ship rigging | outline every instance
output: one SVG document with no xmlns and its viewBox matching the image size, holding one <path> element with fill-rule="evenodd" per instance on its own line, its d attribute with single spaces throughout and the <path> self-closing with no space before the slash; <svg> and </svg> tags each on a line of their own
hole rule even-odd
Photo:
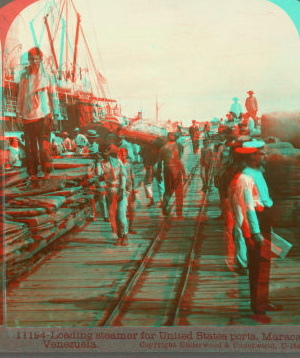
<svg viewBox="0 0 300 358">
<path fill-rule="evenodd" d="M 96 65 L 81 23 L 81 17 L 74 4 L 73 0 L 64 0 L 58 1 L 48 0 L 45 4 L 29 22 L 30 31 L 33 39 L 34 45 L 41 48 L 45 55 L 43 66 L 53 77 L 57 86 L 58 98 L 54 99 L 59 101 L 60 113 L 57 119 L 57 129 L 70 131 L 76 127 L 84 127 L 92 123 L 107 121 L 121 121 L 122 119 L 120 107 L 115 99 L 111 99 L 108 84 L 103 70 L 99 70 Z M 15 122 L 18 87 L 18 75 L 24 66 L 21 54 L 22 50 L 22 43 L 18 42 L 12 47 L 9 42 L 5 51 L 6 55 L 4 59 L 5 68 L 4 75 L 4 107 L 3 113 L 6 120 L 6 130 L 14 130 L 18 127 Z"/>
</svg>

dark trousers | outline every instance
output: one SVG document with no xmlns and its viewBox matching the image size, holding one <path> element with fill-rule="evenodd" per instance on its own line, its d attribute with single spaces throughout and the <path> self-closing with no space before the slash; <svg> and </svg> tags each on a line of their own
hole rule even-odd
<svg viewBox="0 0 300 358">
<path fill-rule="evenodd" d="M 174 169 L 168 166 L 164 166 L 164 174 L 165 190 L 163 198 L 163 211 L 165 215 L 168 215 L 170 210 L 169 205 L 170 200 L 172 195 L 175 189 L 176 210 L 176 214 L 179 216 L 183 215 L 182 214 L 183 202 L 183 178 L 182 171 L 180 171 L 176 173 L 174 173 Z"/>
<path fill-rule="evenodd" d="M 37 176 L 39 161 L 43 169 L 45 167 L 43 142 L 44 138 L 44 134 L 45 128 L 44 124 L 45 122 L 45 118 L 40 118 L 39 120 L 29 123 L 25 123 L 24 126 L 25 145 L 26 163 L 27 171 L 30 176 L 32 174 Z M 40 155 L 40 161 L 38 160 Z"/>
<path fill-rule="evenodd" d="M 252 310 L 255 310 L 261 308 L 268 303 L 269 297 L 269 290 L 270 268 L 270 260 L 262 256 L 262 251 L 261 244 L 255 244 L 252 238 L 245 241 L 247 242 L 249 272 L 250 294 L 251 302 L 251 306 Z M 262 236 L 270 242 L 264 247 L 264 252 L 271 250 L 271 209 L 266 208 L 261 212 L 256 212 L 259 223 Z"/>
<path fill-rule="evenodd" d="M 193 151 L 194 154 L 198 153 L 199 147 L 199 139 L 197 138 L 192 138 Z"/>
</svg>

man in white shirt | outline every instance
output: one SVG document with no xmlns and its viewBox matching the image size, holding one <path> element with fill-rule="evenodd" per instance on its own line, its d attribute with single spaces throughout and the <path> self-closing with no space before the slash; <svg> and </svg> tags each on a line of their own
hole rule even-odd
<svg viewBox="0 0 300 358">
<path fill-rule="evenodd" d="M 103 161 L 98 161 L 96 167 L 96 172 L 99 177 L 104 179 L 106 186 L 106 199 L 109 219 L 111 226 L 113 235 L 115 239 L 114 245 L 120 245 L 124 246 L 128 245 L 128 241 L 127 237 L 128 231 L 128 223 L 126 214 L 127 208 L 126 183 L 127 172 L 124 165 L 119 158 L 119 149 L 112 143 L 107 154 L 108 159 Z"/>
<path fill-rule="evenodd" d="M 264 142 L 260 141 L 245 142 L 242 147 L 235 150 L 238 156 L 236 160 L 243 161 L 246 167 L 234 177 L 229 188 L 229 200 L 233 213 L 236 225 L 242 232 L 246 242 L 248 254 L 249 278 L 250 288 L 251 308 L 254 314 L 253 318 L 258 321 L 264 323 L 268 323 L 272 320 L 266 315 L 266 311 L 277 311 L 283 308 L 277 305 L 272 304 L 269 300 L 269 291 L 270 261 L 262 256 L 262 247 L 264 244 L 264 252 L 270 251 L 271 233 L 271 221 L 272 217 L 271 208 L 273 204 L 272 199 L 269 197 L 268 188 L 262 173 L 261 168 L 264 158 L 264 152 L 263 150 Z"/>
<path fill-rule="evenodd" d="M 233 98 L 234 103 L 232 104 L 230 109 L 230 113 L 234 119 L 241 119 L 242 117 L 242 108 L 240 103 L 238 103 L 238 98 L 236 97 Z"/>
<path fill-rule="evenodd" d="M 76 152 L 79 154 L 81 154 L 83 147 L 87 145 L 88 143 L 88 141 L 86 137 L 82 134 L 80 134 L 80 132 L 79 128 L 75 128 L 74 131 L 75 134 L 74 139 L 76 147 Z"/>
<path fill-rule="evenodd" d="M 96 157 L 98 156 L 99 149 L 99 145 L 95 141 L 99 136 L 95 130 L 88 130 L 86 134 L 86 136 L 88 140 L 83 149 L 82 154 L 85 155 Z"/>
<path fill-rule="evenodd" d="M 17 105 L 17 122 L 23 124 L 25 139 L 26 163 L 28 174 L 33 181 L 37 179 L 39 163 L 46 177 L 49 166 L 43 143 L 46 129 L 49 125 L 49 121 L 53 119 L 53 116 L 59 113 L 59 107 L 54 99 L 57 98 L 55 86 L 52 83 L 48 74 L 44 71 L 42 63 L 43 57 L 42 51 L 37 47 L 30 49 L 28 55 L 29 66 L 25 70 L 20 77 L 19 89 Z M 52 96 L 48 96 L 51 92 Z"/>
</svg>

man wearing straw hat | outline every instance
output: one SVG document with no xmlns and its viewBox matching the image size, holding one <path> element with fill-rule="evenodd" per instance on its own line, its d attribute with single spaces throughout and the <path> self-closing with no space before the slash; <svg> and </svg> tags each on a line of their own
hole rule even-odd
<svg viewBox="0 0 300 358">
<path fill-rule="evenodd" d="M 255 140 L 243 143 L 243 146 L 235 149 L 235 161 L 240 163 L 240 167 L 242 170 L 238 172 L 232 181 L 229 188 L 229 201 L 234 215 L 235 223 L 241 230 L 245 239 L 248 253 L 249 278 L 250 288 L 251 308 L 254 314 L 253 317 L 256 321 L 263 323 L 270 323 L 271 319 L 265 313 L 269 311 L 277 311 L 282 309 L 282 306 L 276 305 L 269 301 L 270 258 L 262 254 L 271 251 L 271 226 L 272 214 L 271 210 L 273 203 L 269 195 L 268 188 L 262 173 L 261 167 L 264 160 L 264 148 L 265 142 Z"/>
<path fill-rule="evenodd" d="M 95 141 L 99 136 L 95 130 L 88 130 L 86 134 L 86 135 L 88 142 L 86 143 L 82 153 L 84 155 L 94 156 L 98 156 L 99 146 Z"/>
<path fill-rule="evenodd" d="M 255 97 L 253 97 L 254 92 L 252 91 L 248 91 L 249 97 L 247 97 L 245 104 L 249 117 L 250 117 L 254 120 L 255 126 L 256 128 L 257 126 L 257 116 L 258 106 L 257 101 Z"/>
</svg>

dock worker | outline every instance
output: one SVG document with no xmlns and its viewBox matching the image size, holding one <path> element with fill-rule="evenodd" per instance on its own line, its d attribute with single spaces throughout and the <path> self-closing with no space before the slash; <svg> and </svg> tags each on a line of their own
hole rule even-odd
<svg viewBox="0 0 300 358">
<path fill-rule="evenodd" d="M 81 154 L 83 148 L 87 143 L 88 145 L 88 141 L 85 135 L 81 134 L 79 129 L 78 127 L 74 129 L 74 140 L 76 147 L 76 153 Z"/>
<path fill-rule="evenodd" d="M 178 131 L 174 133 L 174 138 L 176 142 L 179 154 L 180 159 L 182 159 L 184 154 L 184 148 L 185 150 L 184 143 L 184 138 L 181 136 L 179 131 Z"/>
<path fill-rule="evenodd" d="M 99 146 L 97 142 L 96 144 L 96 140 L 99 136 L 95 130 L 88 130 L 86 134 L 86 137 L 88 141 L 85 145 L 81 154 L 89 156 L 96 157 L 98 156 L 99 148 Z"/>
<path fill-rule="evenodd" d="M 59 107 L 57 101 L 54 100 L 57 96 L 55 85 L 52 81 L 52 79 L 45 71 L 42 64 L 43 58 L 43 54 L 39 47 L 34 47 L 28 51 L 28 58 L 29 64 L 22 73 L 20 77 L 18 98 L 17 102 L 16 117 L 17 122 L 22 124 L 24 129 L 25 142 L 26 162 L 27 172 L 31 180 L 37 180 L 38 170 L 40 165 L 44 176 L 48 174 L 47 159 L 43 145 L 46 130 L 49 126 L 49 121 L 53 121 L 55 116 L 59 114 Z"/>
<path fill-rule="evenodd" d="M 193 148 L 193 152 L 194 154 L 198 153 L 199 149 L 199 143 L 200 133 L 199 128 L 196 123 L 196 120 L 192 120 L 192 126 L 189 127 L 189 132 L 192 143 Z"/>
<path fill-rule="evenodd" d="M 52 145 L 52 149 L 55 156 L 62 156 L 64 152 L 65 154 L 67 151 L 65 147 L 64 142 L 59 131 L 57 131 L 53 133 Z"/>
<path fill-rule="evenodd" d="M 128 223 L 126 213 L 127 208 L 126 185 L 126 176 L 127 178 L 126 168 L 119 158 L 119 150 L 116 146 L 112 144 L 107 153 L 107 158 L 102 161 L 98 161 L 96 165 L 96 172 L 99 178 L 103 177 L 106 185 L 106 197 L 109 219 L 114 239 L 114 245 L 128 246 L 128 241 L 127 235 L 128 233 Z"/>
<path fill-rule="evenodd" d="M 242 118 L 242 108 L 240 103 L 238 101 L 240 100 L 236 97 L 235 96 L 232 100 L 235 102 L 231 105 L 230 112 L 230 113 L 235 120 L 241 120 Z"/>
<path fill-rule="evenodd" d="M 124 164 L 126 171 L 127 176 L 126 177 L 126 186 L 127 206 L 127 210 L 126 214 L 128 222 L 128 234 L 136 234 L 136 231 L 133 230 L 133 221 L 135 212 L 135 208 L 136 194 L 134 177 L 133 173 L 132 158 L 129 156 L 128 151 L 125 147 L 120 149 L 122 161 L 123 165 Z"/>
<path fill-rule="evenodd" d="M 75 144 L 71 138 L 70 139 L 67 132 L 63 132 L 62 135 L 64 139 L 64 143 L 66 150 L 70 152 L 70 151 L 74 151 L 75 149 Z"/>
<path fill-rule="evenodd" d="M 247 110 L 248 115 L 254 120 L 255 127 L 257 127 L 258 123 L 257 112 L 258 112 L 258 108 L 257 99 L 253 96 L 254 92 L 252 91 L 248 91 L 249 97 L 246 98 L 245 106 Z"/>
<path fill-rule="evenodd" d="M 237 163 L 233 160 L 235 148 L 242 146 L 244 141 L 251 141 L 250 137 L 239 137 L 229 136 L 225 143 L 225 147 L 222 151 L 220 161 L 220 169 L 218 173 L 218 186 L 220 197 L 222 212 L 224 220 L 223 250 L 225 254 L 225 263 L 230 271 L 235 271 L 240 275 L 248 275 L 247 268 L 248 264 L 246 243 L 241 230 L 235 223 L 233 214 L 229 204 L 228 194 L 229 186 L 235 175 L 245 167 L 239 167 Z"/>
<path fill-rule="evenodd" d="M 201 180 L 202 178 L 203 185 L 202 189 L 205 191 L 209 188 L 209 184 L 210 176 L 212 170 L 213 156 L 212 148 L 209 146 L 209 142 L 208 139 L 204 139 L 203 142 L 203 148 L 201 148 L 200 162 Z"/>
<path fill-rule="evenodd" d="M 165 191 L 165 187 L 163 174 L 162 167 L 162 162 L 159 156 L 160 147 L 155 144 L 159 143 L 157 142 L 153 145 L 149 144 L 145 144 L 141 146 L 140 152 L 140 156 L 143 162 L 145 170 L 144 185 L 146 196 L 148 200 L 148 208 L 156 204 L 153 195 L 153 180 L 155 179 L 157 184 L 159 199 L 162 205 L 163 200 L 163 196 Z"/>
<path fill-rule="evenodd" d="M 183 208 L 183 178 L 184 167 L 182 162 L 180 159 L 176 142 L 173 139 L 172 133 L 169 133 L 167 142 L 160 150 L 160 158 L 163 162 L 163 172 L 164 176 L 165 190 L 163 198 L 163 214 L 167 217 L 170 213 L 170 200 L 175 190 L 176 214 L 176 220 L 185 220 L 182 214 Z"/>
<path fill-rule="evenodd" d="M 125 136 L 121 129 L 117 133 L 116 144 L 120 150 L 124 147 L 127 151 L 127 156 L 131 157 L 130 158 L 131 163 L 133 163 L 135 160 L 135 156 L 134 149 L 132 143 L 128 142 L 125 138 Z"/>
<path fill-rule="evenodd" d="M 282 306 L 276 305 L 269 301 L 270 254 L 271 244 L 272 206 L 273 202 L 269 195 L 268 188 L 262 172 L 262 167 L 264 160 L 264 141 L 254 141 L 243 143 L 243 147 L 234 149 L 237 155 L 235 161 L 243 162 L 245 167 L 243 170 L 236 174 L 229 187 L 229 200 L 234 216 L 235 222 L 241 229 L 246 242 L 248 257 L 251 308 L 253 312 L 253 319 L 261 323 L 271 323 L 271 318 L 267 316 L 267 311 L 275 311 L 282 310 Z"/>
</svg>

